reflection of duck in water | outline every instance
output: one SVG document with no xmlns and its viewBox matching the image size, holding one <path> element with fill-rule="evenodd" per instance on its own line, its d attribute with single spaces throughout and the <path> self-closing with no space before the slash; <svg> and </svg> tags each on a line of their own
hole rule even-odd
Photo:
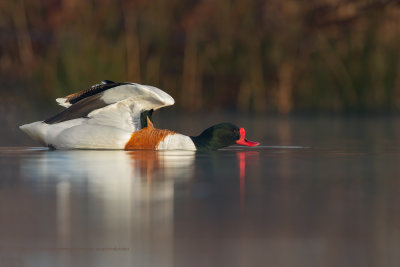
<svg viewBox="0 0 400 267">
<path fill-rule="evenodd" d="M 19 127 L 34 139 L 47 146 L 59 149 L 121 149 L 132 150 L 139 149 L 162 150 L 199 150 L 203 151 L 214 150 L 235 144 L 250 146 L 255 146 L 259 144 L 245 139 L 245 130 L 229 123 L 223 123 L 212 126 L 196 137 L 187 136 L 171 131 L 154 128 L 150 119 L 153 111 L 165 106 L 174 105 L 174 99 L 166 93 L 155 87 L 130 83 L 119 83 L 108 81 L 104 81 L 86 90 L 56 100 L 67 109 L 46 120 L 27 124 Z"/>
<path fill-rule="evenodd" d="M 27 159 L 22 163 L 23 175 L 30 177 L 58 177 L 62 180 L 79 179 L 87 178 L 94 182 L 103 181 L 107 183 L 123 184 L 123 181 L 134 180 L 141 181 L 145 181 L 149 179 L 157 179 L 163 181 L 172 179 L 191 178 L 194 166 L 195 152 L 191 151 L 135 151 L 101 150 L 97 151 L 89 150 L 71 150 L 69 151 L 52 151 L 45 153 L 41 153 L 39 158 Z"/>
<path fill-rule="evenodd" d="M 130 249 L 138 263 L 148 259 L 149 247 L 153 253 L 160 251 L 168 256 L 158 259 L 156 266 L 164 265 L 173 255 L 173 240 L 174 232 L 175 192 L 176 184 L 189 179 L 193 176 L 195 151 L 135 151 L 71 150 L 69 151 L 43 151 L 30 157 L 24 157 L 20 165 L 20 172 L 22 178 L 31 181 L 32 186 L 40 189 L 34 189 L 28 198 L 41 207 L 44 202 L 48 203 L 46 213 L 46 226 L 54 230 L 55 236 L 51 236 L 51 245 L 59 247 L 92 247 L 108 247 L 110 243 L 119 248 L 125 247 Z M 57 238 L 57 243 L 53 243 L 53 238 Z M 81 232 L 88 233 L 80 236 Z M 23 190 L 17 193 L 24 194 Z M 26 211 L 26 202 L 23 207 Z M 154 225 L 158 228 L 154 231 Z"/>
</svg>

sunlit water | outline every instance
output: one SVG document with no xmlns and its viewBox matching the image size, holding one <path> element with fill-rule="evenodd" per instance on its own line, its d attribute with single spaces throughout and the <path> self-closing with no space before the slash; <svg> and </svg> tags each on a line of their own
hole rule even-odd
<svg viewBox="0 0 400 267">
<path fill-rule="evenodd" d="M 254 139 L 262 142 L 261 146 L 254 148 L 232 147 L 212 153 L 199 153 L 180 151 L 153 152 L 147 151 L 51 151 L 44 148 L 26 147 L 4 147 L 0 149 L 0 266 L 95 266 L 400 266 L 400 149 L 396 128 L 385 122 L 355 127 L 352 123 L 328 123 L 311 128 L 308 121 L 302 128 L 290 122 L 275 125 L 277 129 L 254 131 Z"/>
</svg>

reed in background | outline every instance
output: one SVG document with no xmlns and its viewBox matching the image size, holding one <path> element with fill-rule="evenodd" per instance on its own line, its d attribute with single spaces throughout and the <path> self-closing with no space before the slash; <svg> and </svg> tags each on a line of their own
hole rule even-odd
<svg viewBox="0 0 400 267">
<path fill-rule="evenodd" d="M 64 0 L 42 1 L 12 0 L 0 2 L 0 103 L 17 101 L 22 94 L 32 100 L 43 101 L 76 91 L 105 79 L 150 84 L 164 89 L 176 99 L 179 108 L 189 111 L 197 111 L 207 109 L 226 109 L 261 113 L 322 112 L 391 112 L 400 110 L 400 6 L 397 1 L 326 0 L 314 1 L 275 0 L 261 1 L 201 0 L 195 1 L 161 0 L 123 1 L 100 0 L 92 1 Z"/>
</svg>

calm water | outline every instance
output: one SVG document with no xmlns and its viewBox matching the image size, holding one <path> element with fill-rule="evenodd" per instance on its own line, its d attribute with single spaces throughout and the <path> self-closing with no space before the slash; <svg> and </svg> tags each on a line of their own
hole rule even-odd
<svg viewBox="0 0 400 267">
<path fill-rule="evenodd" d="M 262 143 L 260 147 L 248 149 L 233 147 L 210 154 L 199 154 L 181 151 L 155 152 L 147 151 L 50 151 L 44 148 L 28 147 L 0 147 L 0 260 L 4 266 L 308 266 L 400 266 L 400 135 L 399 120 L 395 118 L 354 119 L 256 118 L 235 118 L 239 125 L 246 127 L 248 137 Z M 182 125 L 171 122 L 173 129 L 188 128 L 197 133 L 204 124 L 188 119 Z"/>
</svg>

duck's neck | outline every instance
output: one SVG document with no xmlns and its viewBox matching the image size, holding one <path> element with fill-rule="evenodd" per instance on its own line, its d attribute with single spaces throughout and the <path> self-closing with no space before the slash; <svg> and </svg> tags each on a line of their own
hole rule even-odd
<svg viewBox="0 0 400 267">
<path fill-rule="evenodd" d="M 210 127 L 197 136 L 189 136 L 193 142 L 195 146 L 198 151 L 210 151 L 219 149 L 224 147 L 227 145 L 223 145 L 219 143 L 214 136 L 213 131 L 213 127 Z"/>
<path fill-rule="evenodd" d="M 210 140 L 212 139 L 205 138 L 200 135 L 198 136 L 189 136 L 193 142 L 195 146 L 197 151 L 207 151 L 214 150 L 210 144 Z"/>
</svg>

